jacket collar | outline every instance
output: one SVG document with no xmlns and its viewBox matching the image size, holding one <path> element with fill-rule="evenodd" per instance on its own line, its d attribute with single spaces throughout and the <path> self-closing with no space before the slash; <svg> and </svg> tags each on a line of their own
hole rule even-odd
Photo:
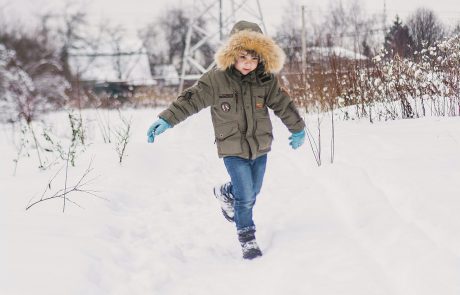
<svg viewBox="0 0 460 295">
<path fill-rule="evenodd" d="M 243 82 L 248 82 L 254 84 L 258 84 L 259 82 L 257 78 L 260 74 L 264 73 L 264 66 L 261 62 L 255 70 L 246 75 L 244 75 L 240 72 L 233 66 L 229 67 L 227 71 L 231 77 L 235 80 L 240 83 Z"/>
</svg>

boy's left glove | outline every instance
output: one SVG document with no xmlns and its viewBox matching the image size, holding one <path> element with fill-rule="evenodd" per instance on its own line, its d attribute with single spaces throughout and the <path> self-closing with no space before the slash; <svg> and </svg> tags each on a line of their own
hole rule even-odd
<svg viewBox="0 0 460 295">
<path fill-rule="evenodd" d="M 149 143 L 153 143 L 154 141 L 155 136 L 160 134 L 162 133 L 169 128 L 171 128 L 171 126 L 168 122 L 161 118 L 160 118 L 152 124 L 148 130 L 147 134 Z"/>
<path fill-rule="evenodd" d="M 294 133 L 289 137 L 290 143 L 289 143 L 293 149 L 297 149 L 299 147 L 304 143 L 305 139 L 305 132 L 306 131 L 302 130 L 301 131 Z"/>
</svg>

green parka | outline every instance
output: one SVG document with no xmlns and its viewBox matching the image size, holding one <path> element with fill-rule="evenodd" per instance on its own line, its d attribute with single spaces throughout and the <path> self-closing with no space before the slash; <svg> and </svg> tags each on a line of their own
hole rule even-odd
<svg viewBox="0 0 460 295">
<path fill-rule="evenodd" d="M 216 53 L 215 59 L 217 66 L 203 75 L 193 86 L 187 89 L 166 109 L 158 115 L 173 126 L 205 108 L 210 107 L 219 157 L 232 156 L 237 156 L 248 159 L 254 159 L 270 151 L 273 138 L 272 125 L 269 114 L 268 108 L 272 109 L 287 127 L 290 132 L 298 132 L 304 128 L 305 124 L 288 94 L 282 89 L 274 73 L 280 70 L 284 59 L 284 55 L 280 48 L 270 38 L 263 35 L 256 24 L 245 22 L 240 22 L 235 25 L 228 43 Z M 256 51 L 261 57 L 262 61 L 254 71 L 244 76 L 232 66 L 241 49 Z"/>
</svg>

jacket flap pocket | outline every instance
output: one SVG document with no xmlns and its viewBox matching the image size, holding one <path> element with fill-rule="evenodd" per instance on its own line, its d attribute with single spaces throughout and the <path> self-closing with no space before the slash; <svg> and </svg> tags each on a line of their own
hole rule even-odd
<svg viewBox="0 0 460 295">
<path fill-rule="evenodd" d="M 270 119 L 268 118 L 260 118 L 256 120 L 257 127 L 256 132 L 256 134 L 271 134 L 272 132 L 272 124 Z"/>
<path fill-rule="evenodd" d="M 238 131 L 238 126 L 237 122 L 231 122 L 229 123 L 228 123 L 220 125 L 215 127 L 216 134 L 215 134 L 217 139 L 219 140 L 223 140 L 227 138 L 232 135 L 236 134 Z"/>
</svg>

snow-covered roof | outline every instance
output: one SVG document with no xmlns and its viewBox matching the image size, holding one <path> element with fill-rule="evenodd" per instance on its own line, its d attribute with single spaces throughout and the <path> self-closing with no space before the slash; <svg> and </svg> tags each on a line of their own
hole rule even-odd
<svg viewBox="0 0 460 295">
<path fill-rule="evenodd" d="M 309 53 L 324 56 L 335 56 L 348 59 L 355 60 L 363 60 L 367 59 L 367 57 L 361 54 L 345 48 L 336 46 L 332 46 L 334 47 L 312 47 L 308 48 Z"/>
<path fill-rule="evenodd" d="M 179 83 L 179 75 L 173 64 L 161 64 L 163 65 L 158 65 L 154 66 L 153 71 L 153 78 L 156 79 L 164 80 L 167 84 L 174 85 L 180 84 Z"/>
<path fill-rule="evenodd" d="M 103 44 L 97 52 L 93 52 L 86 50 L 73 51 L 70 55 L 69 62 L 71 70 L 74 74 L 78 74 L 82 81 L 109 82 L 127 82 L 136 85 L 152 85 L 157 83 L 152 78 L 147 52 L 140 42 L 121 43 L 119 50 L 114 50 L 107 44 Z M 117 54 L 118 51 L 122 54 Z"/>
</svg>

